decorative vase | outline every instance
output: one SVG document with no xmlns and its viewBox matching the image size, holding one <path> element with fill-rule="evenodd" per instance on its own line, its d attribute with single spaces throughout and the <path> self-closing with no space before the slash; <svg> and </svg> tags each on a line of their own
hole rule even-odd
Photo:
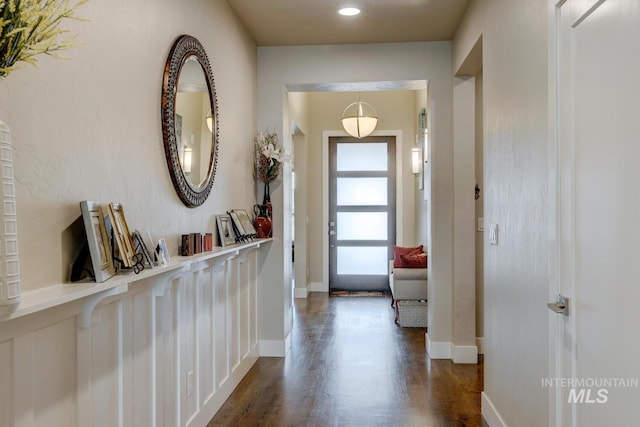
<svg viewBox="0 0 640 427">
<path fill-rule="evenodd" d="M 272 237 L 272 223 L 268 213 L 268 206 L 264 205 L 259 205 L 255 204 L 254 209 L 255 217 L 254 224 L 259 238 L 267 238 Z"/>
<path fill-rule="evenodd" d="M 265 182 L 264 186 L 264 190 L 263 201 L 262 205 L 266 207 L 267 209 L 267 215 L 266 215 L 271 221 L 272 217 L 272 206 L 270 196 L 270 184 Z"/>
<path fill-rule="evenodd" d="M 2 171 L 0 178 L 2 185 L 0 192 L 2 194 L 4 208 L 0 210 L 0 316 L 5 316 L 12 313 L 19 305 L 21 296 L 20 283 L 20 275 L 18 254 L 17 221 L 13 167 L 11 137 L 10 128 L 0 120 L 0 167 Z"/>
</svg>

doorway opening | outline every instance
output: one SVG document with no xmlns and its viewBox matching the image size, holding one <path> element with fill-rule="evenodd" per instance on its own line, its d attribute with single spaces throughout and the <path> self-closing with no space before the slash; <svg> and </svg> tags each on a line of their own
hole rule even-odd
<svg viewBox="0 0 640 427">
<path fill-rule="evenodd" d="M 428 107 L 427 80 L 413 81 L 317 84 L 294 84 L 286 86 L 287 108 L 283 127 L 288 128 L 294 124 L 300 128 L 304 135 L 304 143 L 299 143 L 295 136 L 290 140 L 295 154 L 295 198 L 295 215 L 293 219 L 295 226 L 295 287 L 293 291 L 295 298 L 306 298 L 310 292 L 329 292 L 329 137 L 349 137 L 340 125 L 340 118 L 345 106 L 353 101 L 355 91 L 367 102 L 372 104 L 385 123 L 370 136 L 395 136 L 395 171 L 396 175 L 395 196 L 390 196 L 396 205 L 395 223 L 389 226 L 395 234 L 395 245 L 411 245 L 417 242 L 427 244 L 428 238 L 426 232 L 428 219 L 422 193 L 418 188 L 416 178 L 411 169 L 411 149 L 417 146 L 418 111 Z M 385 270 L 384 281 L 389 276 Z M 384 268 L 388 270 L 388 260 Z"/>
</svg>

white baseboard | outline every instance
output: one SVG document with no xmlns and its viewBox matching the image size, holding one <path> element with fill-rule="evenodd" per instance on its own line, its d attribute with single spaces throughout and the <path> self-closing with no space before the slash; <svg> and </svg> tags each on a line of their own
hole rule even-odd
<svg viewBox="0 0 640 427">
<path fill-rule="evenodd" d="M 452 361 L 457 364 L 478 364 L 478 350 L 476 346 L 458 346 L 452 345 Z"/>
<path fill-rule="evenodd" d="M 428 356 L 432 359 L 451 359 L 452 349 L 451 351 L 452 344 L 449 342 L 439 342 L 431 341 L 429 334 L 427 332 L 426 337 L 426 351 Z"/>
<path fill-rule="evenodd" d="M 480 354 L 484 355 L 484 337 L 477 337 L 476 340 L 476 345 L 478 350 L 478 354 Z"/>
<path fill-rule="evenodd" d="M 296 287 L 295 289 L 294 287 L 294 298 L 297 299 L 305 299 L 308 297 L 309 291 L 307 287 L 300 288 Z"/>
<path fill-rule="evenodd" d="M 508 427 L 507 425 L 501 417 L 493 404 L 487 394 L 483 391 L 481 394 L 481 412 L 482 416 L 489 426 L 490 427 Z"/>
<path fill-rule="evenodd" d="M 440 342 L 432 341 L 428 333 L 426 335 L 426 352 L 430 359 L 449 359 L 458 364 L 477 364 L 478 348 L 475 346 L 456 346 L 449 342 Z"/>
<path fill-rule="evenodd" d="M 329 292 L 328 285 L 326 285 L 320 282 L 311 282 L 309 285 L 310 292 L 324 292 L 328 293 Z"/>
<path fill-rule="evenodd" d="M 286 353 L 286 342 L 283 340 L 260 340 L 260 357 L 285 357 Z"/>
</svg>

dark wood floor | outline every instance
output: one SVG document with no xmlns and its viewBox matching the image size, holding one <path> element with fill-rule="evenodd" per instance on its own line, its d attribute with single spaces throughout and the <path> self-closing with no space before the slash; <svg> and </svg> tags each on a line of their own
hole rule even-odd
<svg viewBox="0 0 640 427">
<path fill-rule="evenodd" d="M 286 358 L 261 358 L 254 366 L 211 421 L 208 426 L 319 426 L 379 426 L 383 427 L 440 426 L 481 426 L 480 401 L 483 379 L 483 365 L 458 365 L 442 360 L 431 360 L 426 356 L 424 329 L 395 326 L 389 297 L 331 297 L 323 293 L 312 293 L 307 300 L 295 300 L 291 351 Z"/>
</svg>

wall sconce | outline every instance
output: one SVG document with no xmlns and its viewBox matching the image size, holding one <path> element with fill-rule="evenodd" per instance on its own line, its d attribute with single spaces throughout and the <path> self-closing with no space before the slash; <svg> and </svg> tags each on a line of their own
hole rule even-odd
<svg viewBox="0 0 640 427">
<path fill-rule="evenodd" d="M 185 147 L 184 150 L 183 167 L 183 171 L 187 174 L 191 173 L 192 167 L 192 149 L 188 147 Z"/>
<path fill-rule="evenodd" d="M 378 120 L 377 115 L 373 107 L 365 102 L 359 101 L 351 104 L 346 107 L 343 113 L 341 121 L 344 129 L 348 134 L 357 138 L 362 138 L 371 134 L 375 129 Z"/>
<path fill-rule="evenodd" d="M 414 147 L 411 151 L 411 158 L 412 172 L 414 175 L 418 175 L 420 173 L 420 169 L 422 161 L 422 155 L 421 151 L 419 147 Z"/>
</svg>

